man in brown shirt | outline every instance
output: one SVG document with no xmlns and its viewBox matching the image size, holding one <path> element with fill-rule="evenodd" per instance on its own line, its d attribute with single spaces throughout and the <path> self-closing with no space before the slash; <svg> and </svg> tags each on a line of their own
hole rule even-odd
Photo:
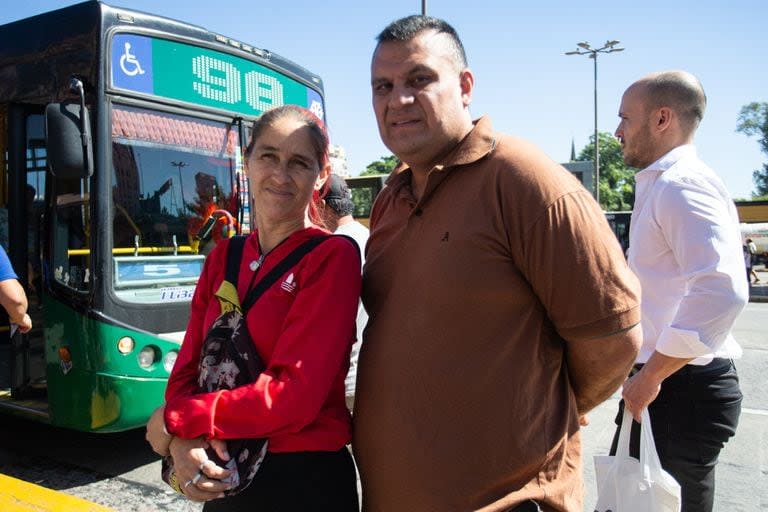
<svg viewBox="0 0 768 512">
<path fill-rule="evenodd" d="M 527 142 L 494 132 L 488 117 L 473 122 L 468 111 L 474 83 L 460 40 L 450 25 L 434 18 L 413 16 L 394 22 L 380 34 L 372 63 L 373 103 L 382 140 L 402 162 L 378 198 L 373 211 L 364 278 L 363 300 L 370 315 L 359 360 L 353 446 L 362 479 L 364 511 L 374 512 L 554 510 L 574 512 L 582 510 L 579 418 L 616 391 L 632 364 L 640 344 L 638 286 L 598 205 L 571 175 Z"/>
</svg>

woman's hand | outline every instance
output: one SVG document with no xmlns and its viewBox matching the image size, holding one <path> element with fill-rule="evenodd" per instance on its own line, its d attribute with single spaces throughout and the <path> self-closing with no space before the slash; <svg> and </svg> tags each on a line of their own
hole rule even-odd
<svg viewBox="0 0 768 512">
<path fill-rule="evenodd" d="M 219 458 L 225 461 L 230 461 L 230 456 L 227 450 L 227 445 L 226 441 L 218 439 L 213 438 L 208 441 L 211 448 L 215 451 Z"/>
<path fill-rule="evenodd" d="M 145 437 L 155 452 L 162 456 L 166 456 L 170 455 L 169 446 L 173 437 L 167 432 L 164 421 L 164 405 L 156 409 L 150 417 L 147 423 L 146 429 L 147 429 Z"/>
<path fill-rule="evenodd" d="M 202 502 L 224 497 L 223 491 L 230 489 L 230 485 L 220 481 L 229 476 L 231 472 L 217 465 L 213 461 L 209 460 L 205 450 L 212 445 L 222 445 L 225 441 L 213 440 L 209 443 L 202 438 L 194 439 L 185 439 L 173 437 L 170 446 L 170 452 L 174 462 L 174 469 L 177 479 L 180 483 L 182 492 L 191 500 Z M 217 449 L 217 453 L 221 453 L 221 449 Z"/>
</svg>

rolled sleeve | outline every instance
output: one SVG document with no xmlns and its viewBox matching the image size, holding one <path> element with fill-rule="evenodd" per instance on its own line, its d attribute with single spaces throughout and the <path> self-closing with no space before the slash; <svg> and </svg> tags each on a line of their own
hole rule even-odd
<svg viewBox="0 0 768 512">
<path fill-rule="evenodd" d="M 623 311 L 619 311 L 611 314 L 611 316 L 594 322 L 573 327 L 560 328 L 558 331 L 563 338 L 570 341 L 580 341 L 603 337 L 615 333 L 626 330 L 640 323 L 641 319 L 641 312 L 640 305 L 638 304 Z"/>
<path fill-rule="evenodd" d="M 685 359 L 701 357 L 712 358 L 713 356 L 712 347 L 704 343 L 700 340 L 698 332 L 680 328 L 668 327 L 661 332 L 655 349 L 666 356 Z"/>
</svg>

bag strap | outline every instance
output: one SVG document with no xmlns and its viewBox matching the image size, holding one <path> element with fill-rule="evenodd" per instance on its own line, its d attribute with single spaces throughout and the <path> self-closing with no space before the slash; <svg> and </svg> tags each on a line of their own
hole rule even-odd
<svg viewBox="0 0 768 512">
<path fill-rule="evenodd" d="M 295 249 L 282 260 L 248 292 L 242 303 L 241 308 L 244 316 L 264 292 L 271 287 L 274 282 L 303 258 L 308 253 L 332 235 L 322 235 L 307 240 Z"/>
<path fill-rule="evenodd" d="M 237 287 L 240 267 L 245 244 L 246 236 L 242 235 L 238 235 L 231 238 L 228 246 L 225 270 L 225 280 L 232 284 L 236 289 Z"/>
<path fill-rule="evenodd" d="M 640 449 L 639 455 L 643 476 L 646 480 L 650 480 L 651 476 L 651 470 L 658 470 L 662 469 L 661 463 L 658 455 L 652 430 L 650 414 L 647 407 L 641 412 L 641 426 Z"/>
<path fill-rule="evenodd" d="M 619 437 L 617 444 L 617 450 L 615 456 L 618 458 L 624 459 L 629 458 L 630 448 L 630 437 L 633 418 L 632 414 L 629 410 L 629 408 L 624 405 L 624 409 Z"/>
</svg>

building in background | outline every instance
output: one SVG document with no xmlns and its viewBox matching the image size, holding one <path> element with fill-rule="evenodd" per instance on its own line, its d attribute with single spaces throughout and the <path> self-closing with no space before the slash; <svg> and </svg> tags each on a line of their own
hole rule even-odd
<svg viewBox="0 0 768 512">
<path fill-rule="evenodd" d="M 329 152 L 329 158 L 332 170 L 333 173 L 345 178 L 349 176 L 349 172 L 348 167 L 346 153 L 342 146 L 334 145 L 330 145 Z"/>
<path fill-rule="evenodd" d="M 561 164 L 578 179 L 589 192 L 595 197 L 594 176 L 593 177 L 594 169 L 593 161 L 589 161 L 572 161 Z"/>
</svg>

